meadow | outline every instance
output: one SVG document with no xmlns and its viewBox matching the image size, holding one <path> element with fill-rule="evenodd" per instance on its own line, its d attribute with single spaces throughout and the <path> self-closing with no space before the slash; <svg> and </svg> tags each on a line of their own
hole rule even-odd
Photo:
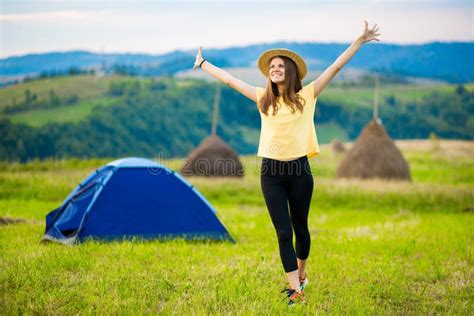
<svg viewBox="0 0 474 316">
<path fill-rule="evenodd" d="M 27 163 L 0 162 L 0 216 L 25 219 L 23 223 L 0 226 L 0 314 L 177 314 L 309 314 L 447 314 L 472 315 L 474 311 L 474 275 L 473 260 L 474 226 L 474 142 L 433 140 L 429 141 L 398 141 L 397 145 L 410 165 L 412 182 L 380 180 L 349 180 L 335 179 L 335 171 L 342 155 L 332 153 L 328 145 L 321 145 L 322 154 L 310 160 L 315 183 L 309 221 L 312 243 L 308 266 L 309 285 L 306 290 L 307 304 L 288 309 L 279 292 L 286 284 L 278 253 L 276 236 L 262 197 L 259 178 L 259 160 L 254 156 L 241 157 L 247 170 L 244 179 L 206 178 L 188 178 L 216 209 L 218 216 L 236 240 L 236 244 L 225 242 L 194 242 L 182 240 L 164 241 L 88 242 L 72 246 L 39 243 L 45 228 L 45 215 L 58 206 L 71 190 L 89 173 L 112 159 L 31 161 Z M 181 165 L 182 159 L 160 161 L 175 170 Z"/>
</svg>

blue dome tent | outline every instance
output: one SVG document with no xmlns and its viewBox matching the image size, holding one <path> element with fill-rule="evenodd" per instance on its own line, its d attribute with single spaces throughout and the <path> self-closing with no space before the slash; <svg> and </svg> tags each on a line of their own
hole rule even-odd
<svg viewBox="0 0 474 316">
<path fill-rule="evenodd" d="M 195 238 L 204 238 L 234 241 L 217 217 L 213 208 L 196 189 L 177 173 L 151 160 L 140 158 L 124 158 L 112 162 L 98 169 L 81 182 L 70 194 L 65 200 L 60 207 L 49 213 L 46 218 L 46 228 L 43 240 L 55 241 L 67 244 L 71 244 L 90 238 L 102 240 L 120 240 L 134 237 L 145 238 L 167 238 L 172 237 Z"/>
</svg>

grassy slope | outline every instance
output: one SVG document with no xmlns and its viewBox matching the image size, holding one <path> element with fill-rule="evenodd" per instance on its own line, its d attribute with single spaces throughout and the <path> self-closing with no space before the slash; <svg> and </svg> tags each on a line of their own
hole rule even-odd
<svg viewBox="0 0 474 316">
<path fill-rule="evenodd" d="M 320 99 L 330 102 L 339 103 L 349 106 L 353 106 L 371 108 L 373 107 L 374 92 L 373 88 L 361 87 L 333 87 L 329 86 L 320 96 Z M 380 94 L 379 98 L 382 100 L 391 95 L 404 102 L 421 100 L 426 95 L 428 95 L 435 91 L 442 93 L 450 93 L 455 89 L 455 85 L 383 85 L 380 90 Z"/>
<path fill-rule="evenodd" d="M 24 99 L 24 91 L 29 90 L 37 95 L 38 99 L 48 99 L 50 90 L 54 89 L 56 94 L 61 97 L 77 94 L 81 100 L 93 99 L 104 94 L 108 89 L 110 81 L 117 79 L 115 76 L 106 77 L 102 77 L 91 75 L 81 75 L 79 76 L 70 76 L 51 78 L 22 83 L 17 85 L 4 87 L 5 88 L 0 89 L 0 109 L 11 104 L 15 97 L 17 102 L 19 102 Z"/>
<path fill-rule="evenodd" d="M 244 179 L 189 179 L 218 210 L 219 217 L 237 240 L 236 244 L 219 243 L 163 242 L 86 243 L 75 247 L 38 244 L 44 229 L 44 216 L 59 203 L 82 178 L 108 160 L 76 160 L 33 162 L 25 165 L 0 163 L 0 215 L 27 218 L 27 224 L 0 227 L 0 304 L 4 313 L 74 314 L 78 313 L 121 314 L 144 313 L 187 314 L 191 313 L 288 314 L 288 309 L 281 301 L 278 293 L 285 283 L 278 255 L 275 234 L 266 210 L 259 186 L 258 170 L 259 160 L 245 156 L 246 175 Z M 472 314 L 474 273 L 472 252 L 474 219 L 472 213 L 464 210 L 473 205 L 474 165 L 474 144 L 465 142 L 406 142 L 397 142 L 410 164 L 413 183 L 374 180 L 364 181 L 332 179 L 341 156 L 332 154 L 327 146 L 323 146 L 322 155 L 312 160 L 315 185 L 309 222 L 312 235 L 312 250 L 308 267 L 310 283 L 306 292 L 308 305 L 295 308 L 295 313 L 314 314 L 318 312 L 370 314 L 428 314 L 439 313 Z M 174 170 L 179 167 L 181 160 L 163 161 Z"/>
<path fill-rule="evenodd" d="M 37 94 L 39 99 L 49 99 L 49 90 L 54 89 L 57 94 L 62 97 L 77 94 L 81 100 L 78 104 L 52 109 L 35 109 L 25 112 L 15 113 L 7 115 L 13 122 L 24 123 L 33 126 L 41 126 L 50 122 L 77 122 L 87 117 L 94 106 L 106 106 L 112 104 L 114 99 L 106 95 L 111 80 L 135 80 L 135 78 L 127 77 L 97 77 L 88 75 L 82 76 L 54 78 L 24 83 L 0 89 L 0 109 L 12 103 L 13 98 L 16 98 L 17 103 L 24 99 L 24 91 L 29 88 L 32 93 Z M 331 84 L 320 96 L 320 100 L 328 101 L 343 104 L 347 106 L 372 107 L 373 99 L 373 89 L 364 87 L 352 88 L 342 88 Z M 442 93 L 447 93 L 454 89 L 455 85 L 388 85 L 382 87 L 380 94 L 381 100 L 389 95 L 393 95 L 397 98 L 404 101 L 417 100 L 436 90 Z M 191 84 L 190 80 L 182 79 L 181 85 Z M 474 90 L 474 84 L 469 84 L 466 88 Z"/>
<path fill-rule="evenodd" d="M 99 106 L 108 106 L 114 104 L 115 98 L 98 98 L 92 100 L 79 102 L 73 106 L 66 106 L 58 108 L 43 109 L 21 112 L 9 115 L 9 117 L 13 123 L 23 123 L 35 127 L 39 127 L 51 123 L 65 123 L 69 122 L 76 123 L 81 121 L 90 114 L 93 108 Z"/>
</svg>

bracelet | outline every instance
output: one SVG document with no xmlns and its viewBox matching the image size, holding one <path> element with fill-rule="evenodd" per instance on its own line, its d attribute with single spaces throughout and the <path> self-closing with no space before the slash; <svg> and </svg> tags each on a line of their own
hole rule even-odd
<svg viewBox="0 0 474 316">
<path fill-rule="evenodd" d="M 203 59 L 199 65 L 199 68 L 203 68 L 201 67 L 204 62 L 208 60 L 204 59 Z"/>
</svg>

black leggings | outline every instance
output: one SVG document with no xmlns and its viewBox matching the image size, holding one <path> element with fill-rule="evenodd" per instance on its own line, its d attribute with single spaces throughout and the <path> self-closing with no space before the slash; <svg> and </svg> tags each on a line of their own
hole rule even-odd
<svg viewBox="0 0 474 316">
<path fill-rule="evenodd" d="M 279 244 L 280 255 L 285 272 L 290 272 L 298 269 L 297 262 L 297 258 L 304 260 L 309 256 L 310 244 L 310 236 L 308 228 L 308 215 L 314 184 L 310 166 L 307 157 L 304 156 L 295 160 L 287 161 L 281 161 L 267 158 L 263 158 L 262 162 L 261 179 L 261 185 L 266 204 L 272 221 L 276 231 Z M 296 254 L 293 245 L 293 229 L 296 237 Z"/>
</svg>

